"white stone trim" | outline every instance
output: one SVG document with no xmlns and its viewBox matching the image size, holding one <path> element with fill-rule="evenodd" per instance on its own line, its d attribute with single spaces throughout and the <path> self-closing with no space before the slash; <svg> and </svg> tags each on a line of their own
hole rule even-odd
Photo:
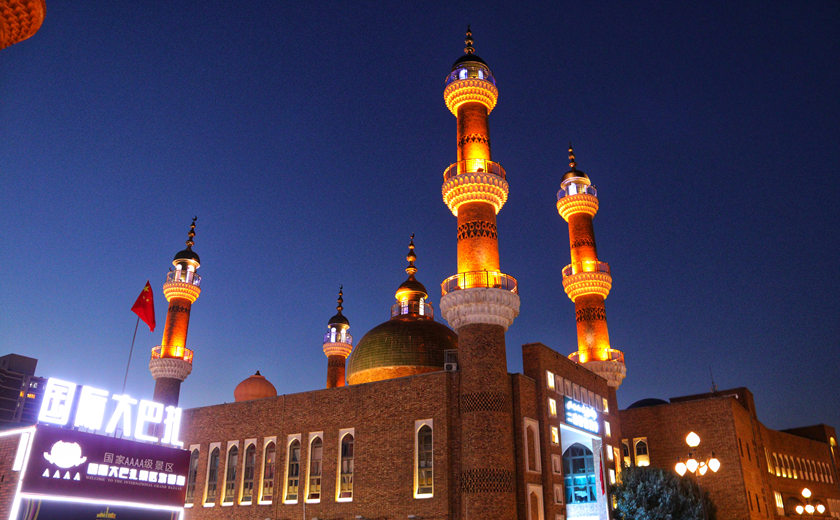
<svg viewBox="0 0 840 520">
<path fill-rule="evenodd" d="M 621 384 L 626 375 L 626 367 L 624 363 L 616 360 L 606 360 L 604 361 L 592 360 L 580 365 L 584 367 L 607 380 L 608 385 L 613 388 L 618 388 Z"/>
<path fill-rule="evenodd" d="M 149 366 L 153 379 L 157 380 L 163 378 L 169 378 L 176 379 L 183 382 L 191 372 L 192 368 L 192 364 L 182 359 L 172 358 L 154 358 L 149 361 Z"/>
<path fill-rule="evenodd" d="M 464 326 L 472 324 L 482 324 L 501 325 L 506 331 L 519 313 L 520 303 L 519 295 L 505 289 L 495 288 L 476 287 L 474 288 L 462 289 L 449 292 L 441 298 L 440 303 L 441 314 L 455 331 Z"/>
</svg>

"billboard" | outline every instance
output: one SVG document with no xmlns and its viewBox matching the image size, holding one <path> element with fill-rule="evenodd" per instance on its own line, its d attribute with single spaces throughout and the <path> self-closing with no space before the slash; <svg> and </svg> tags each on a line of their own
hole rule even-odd
<svg viewBox="0 0 840 520">
<path fill-rule="evenodd" d="M 50 498 L 73 499 L 77 502 L 92 500 L 102 503 L 110 501 L 142 504 L 146 506 L 183 507 L 184 502 L 189 461 L 189 452 L 185 450 L 42 425 L 38 425 L 35 430 L 20 491 L 24 498 L 45 498 L 45 505 Z"/>
</svg>

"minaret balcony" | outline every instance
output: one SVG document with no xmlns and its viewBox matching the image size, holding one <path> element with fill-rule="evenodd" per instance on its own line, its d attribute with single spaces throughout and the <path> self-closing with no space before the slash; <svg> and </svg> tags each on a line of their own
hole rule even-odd
<svg viewBox="0 0 840 520">
<path fill-rule="evenodd" d="M 480 158 L 475 159 L 470 159 L 462 160 L 452 164 L 443 172 L 444 182 L 455 176 L 467 173 L 490 173 L 498 176 L 505 180 L 506 174 L 504 169 L 499 163 Z"/>
<path fill-rule="evenodd" d="M 604 262 L 592 261 L 590 262 L 580 262 L 568 265 L 563 270 L 563 287 L 569 298 L 574 302 L 578 298 L 582 296 L 597 295 L 606 299 L 611 289 L 612 281 L 609 266 Z"/>
<path fill-rule="evenodd" d="M 326 333 L 325 332 L 323 344 L 332 343 L 342 343 L 350 345 L 354 344 L 353 343 L 353 338 L 351 334 L 347 332 L 330 331 Z"/>
<path fill-rule="evenodd" d="M 179 269 L 172 269 L 167 274 L 166 281 L 163 286 L 163 293 L 167 300 L 170 301 L 175 298 L 185 299 L 193 303 L 198 299 L 201 291 L 200 287 L 201 277 L 194 271 Z"/>
<path fill-rule="evenodd" d="M 430 319 L 434 319 L 434 310 L 432 304 L 424 300 L 425 301 L 407 301 L 394 303 L 391 308 L 391 318 L 403 315 L 426 317 Z"/>
<path fill-rule="evenodd" d="M 152 349 L 151 359 L 179 359 L 192 364 L 193 356 L 193 351 L 185 347 L 171 346 L 157 346 Z"/>
<path fill-rule="evenodd" d="M 178 282 L 187 283 L 200 288 L 201 277 L 194 271 L 179 269 L 170 269 L 166 277 L 166 282 Z"/>
<path fill-rule="evenodd" d="M 459 273 L 449 277 L 442 282 L 441 287 L 442 296 L 453 291 L 472 288 L 498 288 L 518 294 L 518 285 L 516 279 L 509 275 L 496 271 L 475 271 Z"/>
<path fill-rule="evenodd" d="M 507 199 L 509 191 L 508 183 L 505 179 L 506 173 L 500 164 L 484 159 L 467 159 L 452 164 L 444 172 L 444 182 L 442 186 L 443 201 L 456 217 L 458 213 L 458 207 L 462 204 L 470 202 L 484 202 L 492 205 L 497 215 Z"/>
<path fill-rule="evenodd" d="M 586 261 L 578 262 L 565 266 L 562 271 L 562 275 L 564 278 L 578 273 L 587 272 L 597 272 L 610 274 L 610 268 L 608 263 L 599 261 L 596 261 Z"/>
<path fill-rule="evenodd" d="M 556 205 L 558 211 L 561 217 L 568 222 L 569 218 L 574 214 L 583 213 L 593 217 L 597 212 L 599 207 L 599 203 L 594 186 L 587 186 L 576 193 L 571 194 L 562 189 L 558 191 L 558 199 Z"/>
<path fill-rule="evenodd" d="M 492 111 L 496 104 L 498 99 L 498 88 L 488 79 L 470 78 L 455 80 L 447 84 L 444 91 L 444 100 L 446 105 L 454 116 L 458 117 L 458 107 L 463 104 L 471 102 L 476 102 L 485 106 L 488 114 Z"/>
<path fill-rule="evenodd" d="M 623 351 L 616 349 L 609 348 L 598 350 L 600 360 L 592 357 L 587 353 L 582 353 L 578 351 L 571 354 L 567 357 L 573 361 L 580 364 L 596 361 L 605 361 L 616 362 L 625 364 Z"/>
</svg>

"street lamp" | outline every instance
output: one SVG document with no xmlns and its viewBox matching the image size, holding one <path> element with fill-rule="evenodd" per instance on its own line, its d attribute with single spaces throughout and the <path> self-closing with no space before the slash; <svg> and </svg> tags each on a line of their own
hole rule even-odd
<svg viewBox="0 0 840 520">
<path fill-rule="evenodd" d="M 681 477 L 687 472 L 701 476 L 705 475 L 710 468 L 714 474 L 720 469 L 721 464 L 712 451 L 710 458 L 704 461 L 695 459 L 693 452 L 689 451 L 688 459 L 684 461 L 679 460 L 675 466 L 675 470 Z M 699 435 L 692 431 L 686 436 L 685 441 L 690 448 L 696 448 L 701 442 Z"/>
<path fill-rule="evenodd" d="M 812 493 L 809 488 L 804 488 L 801 492 L 802 497 L 806 500 L 806 504 L 798 504 L 795 508 L 795 510 L 798 515 L 802 515 L 805 513 L 812 515 L 816 512 L 822 515 L 826 509 L 824 505 L 818 502 L 815 506 L 810 500 Z"/>
</svg>

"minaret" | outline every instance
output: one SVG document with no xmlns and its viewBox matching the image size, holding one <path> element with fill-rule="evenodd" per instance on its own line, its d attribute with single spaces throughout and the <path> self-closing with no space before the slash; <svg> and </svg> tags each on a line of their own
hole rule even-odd
<svg viewBox="0 0 840 520">
<path fill-rule="evenodd" d="M 328 359 L 327 377 L 326 388 L 332 388 L 345 386 L 345 363 L 352 350 L 352 336 L 347 332 L 350 326 L 348 319 L 342 314 L 343 306 L 343 286 L 340 286 L 337 302 L 337 314 L 330 319 L 328 325 L 328 332 L 324 335 L 323 350 Z"/>
<path fill-rule="evenodd" d="M 498 448 L 514 445 L 511 392 L 505 354 L 505 332 L 520 311 L 516 280 L 500 271 L 496 219 L 496 215 L 507 199 L 508 189 L 504 168 L 491 160 L 488 116 L 496 104 L 498 93 L 493 75 L 485 62 L 475 54 L 471 31 L 467 28 L 465 55 L 456 61 L 445 82 L 444 99 L 447 107 L 457 118 L 458 161 L 444 171 L 443 200 L 457 218 L 457 273 L 442 282 L 441 313 L 458 334 L 458 357 L 460 374 L 461 464 L 458 483 L 462 497 L 459 518 L 490 518 L 503 520 L 516 518 L 515 465 L 512 450 Z"/>
<path fill-rule="evenodd" d="M 585 173 L 577 169 L 573 150 L 570 143 L 569 150 L 570 171 L 564 175 L 558 195 L 557 208 L 562 218 L 568 222 L 571 262 L 562 270 L 564 290 L 575 305 L 577 327 L 578 351 L 568 357 L 606 379 L 612 390 L 619 387 L 626 374 L 623 353 L 619 350 L 611 348 L 607 326 L 604 302 L 610 291 L 612 282 L 609 265 L 598 260 L 593 225 L 593 219 L 599 208 L 597 192 Z"/>
<path fill-rule="evenodd" d="M 155 381 L 154 400 L 168 405 L 177 406 L 181 382 L 191 373 L 193 352 L 185 346 L 189 323 L 191 305 L 200 295 L 200 277 L 197 273 L 200 263 L 199 257 L 192 249 L 194 242 L 196 217 L 194 217 L 189 231 L 185 249 L 177 253 L 172 262 L 174 267 L 169 270 L 162 290 L 169 304 L 161 346 L 153 347 L 149 368 Z"/>
</svg>

